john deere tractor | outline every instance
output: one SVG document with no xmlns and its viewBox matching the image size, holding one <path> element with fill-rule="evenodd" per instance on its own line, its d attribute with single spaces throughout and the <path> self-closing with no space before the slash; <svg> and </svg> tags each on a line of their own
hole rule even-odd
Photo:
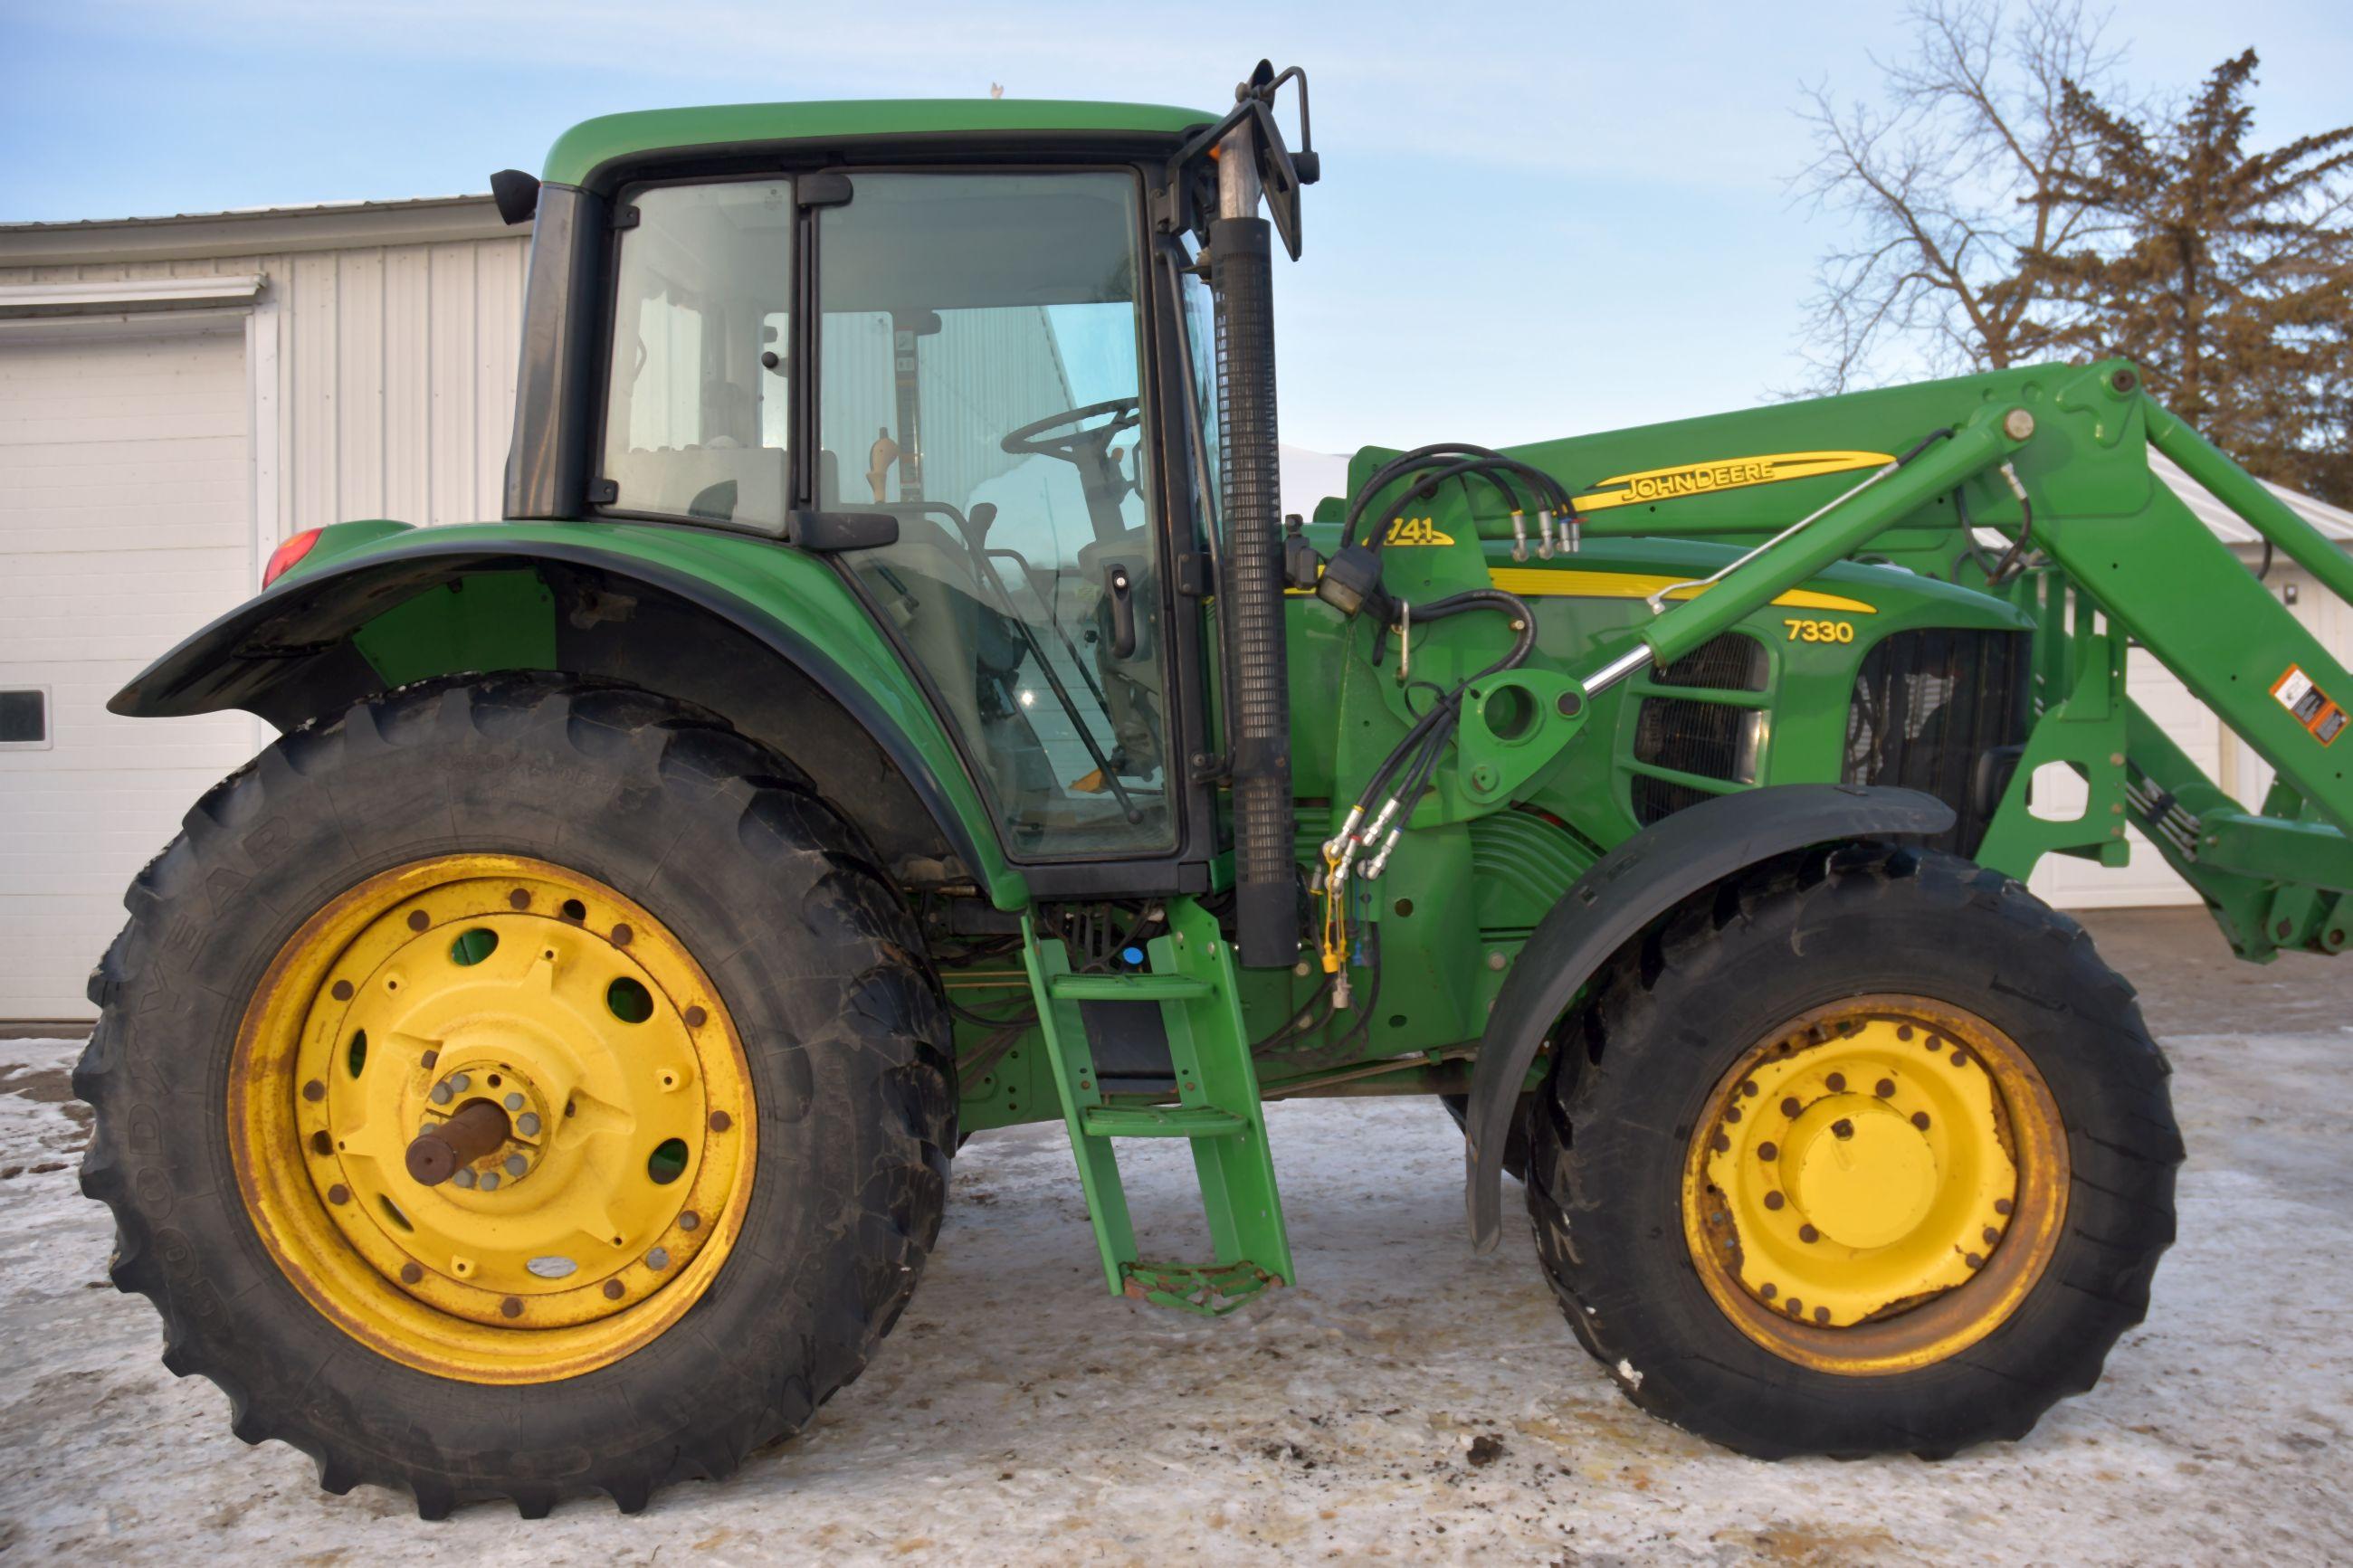
<svg viewBox="0 0 2353 1568">
<path fill-rule="evenodd" d="M 1311 519 L 1280 515 L 1271 268 L 1318 174 L 1303 77 L 1260 67 L 1226 110 L 1020 100 L 802 103 L 624 114 L 588 121 L 494 188 L 509 220 L 535 224 L 504 520 L 461 527 L 342 521 L 287 540 L 257 597 L 164 655 L 112 700 L 128 716 L 251 710 L 282 735 L 202 799 L 127 895 L 131 920 L 90 983 L 103 1016 L 75 1081 L 98 1115 L 82 1182 L 118 1221 L 114 1281 L 160 1310 L 169 1367 L 223 1385 L 240 1436 L 301 1447 L 328 1489 L 406 1488 L 427 1516 L 493 1497 L 532 1514 L 599 1489 L 630 1510 L 673 1479 L 725 1475 L 858 1374 L 917 1286 L 964 1138 L 1025 1121 L 1066 1128 L 1110 1293 L 1215 1314 L 1294 1283 L 1265 1105 L 1303 1096 L 1431 1095 L 1464 1126 L 1469 1242 L 1497 1245 L 1508 1172 L 1573 1331 L 1642 1408 L 1747 1455 L 1923 1453 L 2023 1435 L 2145 1312 L 2181 1153 L 2161 1058 L 2123 980 L 2020 881 L 2046 853 L 2121 861 L 2131 826 L 2201 895 L 2239 954 L 2342 948 L 2353 876 L 2343 668 L 2150 473 L 2157 446 L 2336 593 L 2353 596 L 2348 562 L 2111 363 L 2041 366 L 1525 446 L 1366 448 Z M 2129 644 L 2170 668 L 2278 772 L 2258 810 L 2211 784 L 2125 692 Z M 1186 1141 L 1207 1211 L 1197 1256 L 1140 1255 L 1116 1157 L 1135 1138 Z"/>
</svg>

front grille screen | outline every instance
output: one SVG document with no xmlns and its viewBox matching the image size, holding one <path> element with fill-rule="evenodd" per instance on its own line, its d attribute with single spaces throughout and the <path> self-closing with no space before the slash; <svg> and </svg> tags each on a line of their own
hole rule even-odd
<svg viewBox="0 0 2353 1568">
<path fill-rule="evenodd" d="M 1653 672 L 1652 682 L 1659 685 L 1750 691 L 1764 691 L 1768 685 L 1769 666 L 1765 646 L 1756 638 L 1740 633 L 1725 633 Z"/>
<path fill-rule="evenodd" d="M 1956 809 L 1956 828 L 1930 841 L 1935 847 L 1970 856 L 1981 842 L 1996 805 L 1990 772 L 1980 788 L 1978 760 L 1989 752 L 2018 744 L 2026 735 L 2030 633 L 1932 628 L 1891 635 L 1871 649 L 1860 666 L 1850 710 L 1842 776 L 1847 783 L 1915 789 L 1935 795 Z"/>
</svg>

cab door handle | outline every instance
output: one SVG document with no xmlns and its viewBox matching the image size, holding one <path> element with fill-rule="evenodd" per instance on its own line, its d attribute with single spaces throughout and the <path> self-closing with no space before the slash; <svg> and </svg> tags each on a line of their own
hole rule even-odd
<svg viewBox="0 0 2353 1568">
<path fill-rule="evenodd" d="M 1104 591 L 1111 613 L 1111 652 L 1115 658 L 1125 659 L 1133 657 L 1136 648 L 1136 635 L 1130 574 L 1123 564 L 1112 563 L 1104 571 Z"/>
</svg>

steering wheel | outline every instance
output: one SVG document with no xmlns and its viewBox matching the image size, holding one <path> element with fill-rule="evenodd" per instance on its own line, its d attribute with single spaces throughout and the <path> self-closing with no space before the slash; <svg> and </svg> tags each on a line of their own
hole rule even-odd
<svg viewBox="0 0 2353 1568">
<path fill-rule="evenodd" d="M 1000 438 L 1000 449 L 1009 454 L 1050 456 L 1075 462 L 1101 454 L 1113 437 L 1140 424 L 1140 398 L 1129 395 L 1075 407 L 1022 426 Z M 1062 427 L 1109 416 L 1108 423 L 1064 431 Z"/>
</svg>

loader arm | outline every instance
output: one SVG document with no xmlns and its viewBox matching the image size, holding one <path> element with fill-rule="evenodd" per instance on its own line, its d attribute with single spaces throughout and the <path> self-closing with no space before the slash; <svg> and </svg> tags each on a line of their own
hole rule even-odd
<svg viewBox="0 0 2353 1568">
<path fill-rule="evenodd" d="M 2034 730 L 2010 773 L 1978 858 L 2021 879 L 2049 852 L 2123 864 L 2126 824 L 2137 826 L 2201 897 L 2240 956 L 2261 962 L 2284 947 L 2334 953 L 2346 945 L 2353 803 L 2338 738 L 2353 693 L 2353 673 L 2236 561 L 2149 468 L 2147 451 L 2160 450 L 2331 593 L 2353 602 L 2353 561 L 2189 426 L 2150 399 L 2128 362 L 2014 370 L 1509 449 L 1577 489 L 1585 538 L 1659 536 L 1768 543 L 1695 601 L 1670 607 L 1641 629 L 1629 668 L 1685 654 L 1754 606 L 1841 556 L 1879 560 L 2003 595 L 2034 616 Z M 2273 798 L 2256 807 L 2232 799 L 2130 702 L 2123 683 L 2127 644 L 2141 646 L 2277 773 Z M 2025 416 L 1997 462 L 1947 450 L 1900 491 L 1859 494 L 1799 530 L 1783 526 L 1799 507 L 1814 507 L 1923 434 L 2006 409 Z M 2033 773 L 2055 763 L 2084 778 L 2088 805 L 2077 817 L 2055 823 L 2028 809 Z M 1478 522 L 1485 539 L 1512 537 L 1501 512 Z M 1972 528 L 1993 530 L 2020 546 L 1986 548 Z M 1620 679 L 1605 664 L 1586 676 Z"/>
</svg>

